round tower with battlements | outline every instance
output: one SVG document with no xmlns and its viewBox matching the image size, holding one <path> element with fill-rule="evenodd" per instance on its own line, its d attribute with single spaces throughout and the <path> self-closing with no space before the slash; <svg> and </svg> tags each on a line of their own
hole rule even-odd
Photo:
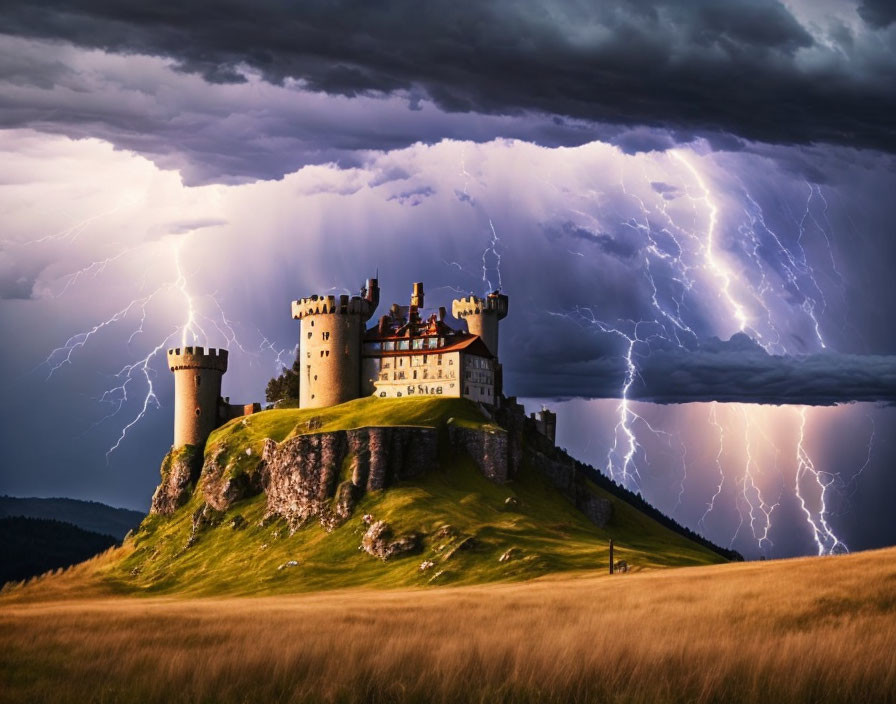
<svg viewBox="0 0 896 704">
<path fill-rule="evenodd" d="M 479 336 L 493 355 L 498 358 L 499 328 L 499 321 L 506 317 L 508 310 L 508 296 L 495 291 L 484 298 L 473 296 L 457 299 L 452 302 L 452 314 L 455 318 L 466 320 L 469 332 Z"/>
<path fill-rule="evenodd" d="M 178 448 L 189 444 L 202 448 L 211 432 L 218 426 L 218 406 L 221 395 L 222 376 L 227 370 L 228 350 L 197 347 L 169 348 L 167 355 L 169 369 L 175 374 L 175 402 L 174 447 Z"/>
<path fill-rule="evenodd" d="M 379 300 L 378 279 L 369 279 L 360 296 L 312 296 L 292 302 L 292 318 L 300 320 L 300 348 L 299 357 L 302 368 L 300 380 L 300 408 L 328 407 L 358 398 L 360 393 L 360 372 L 362 339 L 367 322 L 375 310 Z"/>
</svg>

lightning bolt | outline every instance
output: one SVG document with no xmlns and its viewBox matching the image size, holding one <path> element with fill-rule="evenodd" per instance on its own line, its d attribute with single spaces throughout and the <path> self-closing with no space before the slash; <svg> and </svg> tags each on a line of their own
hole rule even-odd
<svg viewBox="0 0 896 704">
<path fill-rule="evenodd" d="M 771 518 L 774 511 L 779 506 L 779 501 L 769 505 L 764 499 L 753 472 L 755 464 L 753 459 L 750 433 L 751 425 L 750 419 L 745 406 L 740 404 L 744 422 L 744 440 L 746 457 L 743 476 L 741 481 L 742 497 L 749 508 L 750 524 L 751 531 L 760 551 L 764 550 L 766 542 L 769 548 L 773 546 L 768 536 L 771 525 Z M 757 521 L 759 525 L 757 534 Z"/>
<path fill-rule="evenodd" d="M 644 467 L 638 458 L 645 457 L 637 429 L 646 420 L 632 409 L 631 390 L 638 373 L 636 358 L 642 348 L 649 354 L 654 341 L 666 340 L 682 348 L 700 342 L 697 334 L 684 317 L 685 299 L 702 282 L 712 288 L 728 317 L 720 323 L 730 326 L 729 331 L 747 334 L 771 354 L 790 354 L 775 318 L 772 298 L 785 293 L 789 312 L 792 300 L 805 315 L 818 349 L 826 349 L 820 317 L 828 305 L 803 245 L 809 222 L 823 234 L 831 259 L 831 268 L 840 279 L 831 244 L 826 202 L 819 186 L 810 183 L 804 216 L 796 222 L 795 239 L 789 240 L 771 226 L 757 200 L 741 182 L 742 219 L 734 224 L 740 239 L 727 251 L 721 244 L 722 207 L 696 163 L 680 149 L 667 152 L 671 162 L 681 167 L 683 193 L 694 212 L 694 224 L 690 228 L 671 215 L 666 198 L 652 208 L 620 178 L 619 185 L 622 196 L 634 205 L 634 213 L 622 217 L 619 224 L 642 238 L 641 272 L 647 285 L 656 319 L 606 323 L 582 306 L 566 317 L 580 317 L 603 333 L 617 336 L 623 344 L 623 371 L 612 441 L 606 459 L 608 475 L 629 488 L 640 488 Z M 761 486 L 750 437 L 755 428 L 746 410 L 742 408 L 746 457 L 736 482 L 734 501 L 740 520 L 732 544 L 747 521 L 761 553 L 773 547 L 769 536 L 773 518 L 781 502 L 768 500 Z M 830 527 L 828 494 L 836 476 L 815 469 L 804 450 L 802 473 L 815 478 L 821 497 L 820 514 L 810 513 L 828 543 L 839 550 L 842 543 Z M 726 434 L 713 404 L 709 421 L 720 437 L 716 463 L 719 480 L 699 524 L 702 528 L 722 494 L 726 473 L 722 461 Z M 687 475 L 687 449 L 683 446 L 677 509 L 680 504 Z M 597 233 L 604 232 L 599 220 L 584 209 L 570 211 L 593 222 Z M 825 203 L 822 214 L 828 230 L 815 218 L 815 202 Z M 656 270 L 666 277 L 665 298 L 661 298 Z M 644 182 L 653 187 L 645 168 L 641 167 Z M 737 268 L 738 260 L 751 265 L 745 269 Z M 587 197 L 605 196 L 593 190 Z"/>
<path fill-rule="evenodd" d="M 798 439 L 796 445 L 796 468 L 794 486 L 794 491 L 812 531 L 812 536 L 819 555 L 848 552 L 848 547 L 832 531 L 827 521 L 827 492 L 834 480 L 833 476 L 816 468 L 805 447 L 805 432 L 807 420 L 807 407 L 803 406 L 798 410 L 800 419 Z M 819 509 L 814 513 L 808 506 L 802 490 L 801 483 L 808 476 L 818 489 Z"/>
<path fill-rule="evenodd" d="M 673 150 L 668 153 L 684 166 L 693 177 L 702 193 L 699 198 L 688 196 L 692 201 L 701 201 L 706 205 L 709 218 L 703 250 L 705 266 L 718 281 L 720 295 L 726 302 L 731 312 L 738 324 L 738 329 L 742 332 L 746 331 L 748 324 L 748 317 L 745 307 L 735 296 L 732 292 L 732 280 L 733 276 L 726 264 L 716 253 L 716 231 L 719 211 L 701 174 L 685 157 L 679 150 Z"/>
<path fill-rule="evenodd" d="M 138 402 L 134 414 L 121 427 L 116 438 L 106 451 L 107 463 L 113 453 L 120 448 L 128 436 L 150 411 L 161 407 L 154 383 L 158 361 L 172 343 L 179 343 L 181 347 L 192 345 L 210 346 L 211 337 L 224 341 L 229 349 L 241 351 L 250 361 L 262 354 L 272 354 L 278 372 L 289 348 L 280 348 L 260 333 L 261 343 L 255 348 L 243 343 L 236 331 L 236 323 L 225 312 L 216 294 L 205 294 L 201 298 L 211 311 L 205 314 L 190 286 L 190 273 L 184 264 L 184 249 L 188 236 L 181 236 L 170 241 L 167 251 L 173 270 L 173 277 L 161 283 L 151 292 L 132 300 L 108 317 L 85 330 L 72 335 L 63 345 L 52 350 L 42 364 L 48 369 L 48 380 L 64 366 L 73 364 L 75 355 L 98 335 L 139 315 L 127 339 L 129 349 L 144 334 L 147 319 L 159 317 L 159 304 L 166 301 L 170 304 L 170 295 L 174 295 L 183 317 L 162 340 L 150 346 L 147 351 L 121 367 L 112 377 L 114 383 L 103 391 L 97 401 L 111 410 L 88 428 L 88 432 L 117 416 L 133 401 Z M 64 277 L 65 283 L 58 295 L 62 296 L 86 277 L 95 278 L 116 261 L 138 248 L 123 250 L 108 259 L 95 262 Z M 53 237 L 72 239 L 92 220 L 88 220 Z"/>
<path fill-rule="evenodd" d="M 485 293 L 489 293 L 494 290 L 488 270 L 487 256 L 490 252 L 494 261 L 493 265 L 497 278 L 497 289 L 502 291 L 503 287 L 501 272 L 501 256 L 497 248 L 500 240 L 497 234 L 491 218 L 488 218 L 489 225 L 491 233 L 491 238 L 488 245 L 483 252 L 482 257 L 482 272 L 483 282 L 487 288 Z"/>
<path fill-rule="evenodd" d="M 721 493 L 725 482 L 725 475 L 722 464 L 722 458 L 724 450 L 724 427 L 718 422 L 717 415 L 718 402 L 713 401 L 710 405 L 709 412 L 709 422 L 717 429 L 719 440 L 718 451 L 715 458 L 715 463 L 719 476 L 719 482 L 713 495 L 707 505 L 706 510 L 698 522 L 698 526 L 705 530 L 705 521 L 707 517 L 714 509 L 716 500 Z"/>
</svg>

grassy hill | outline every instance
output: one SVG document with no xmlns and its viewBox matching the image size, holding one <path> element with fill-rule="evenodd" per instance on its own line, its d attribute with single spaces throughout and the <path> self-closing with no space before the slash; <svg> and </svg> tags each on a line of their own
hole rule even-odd
<svg viewBox="0 0 896 704">
<path fill-rule="evenodd" d="M 283 519 L 265 520 L 265 494 L 236 503 L 214 526 L 201 532 L 189 548 L 193 515 L 204 503 L 199 491 L 172 516 L 150 515 L 123 547 L 79 573 L 96 587 L 124 593 L 202 595 L 271 594 L 361 586 L 388 587 L 464 584 L 527 579 L 550 573 L 608 568 L 608 539 L 614 539 L 617 559 L 624 559 L 636 570 L 724 562 L 719 555 L 665 527 L 593 483 L 589 490 L 614 501 L 614 517 L 604 529 L 594 526 L 525 460 L 519 477 L 501 486 L 486 479 L 469 457 L 452 453 L 442 440 L 439 465 L 421 477 L 363 497 L 349 520 L 328 534 L 316 521 L 291 533 Z M 444 428 L 448 422 L 473 427 L 493 427 L 473 403 L 462 400 L 426 398 L 408 399 L 363 399 L 327 409 L 283 409 L 267 411 L 228 423 L 210 436 L 207 448 L 226 448 L 226 456 L 220 459 L 233 472 L 254 471 L 266 437 L 280 442 L 294 435 L 376 425 L 416 425 Z M 384 562 L 358 549 L 365 530 L 364 514 L 389 522 L 396 534 L 414 531 L 423 535 L 422 552 Z M 419 569 L 423 562 L 433 563 L 427 570 Z"/>
</svg>

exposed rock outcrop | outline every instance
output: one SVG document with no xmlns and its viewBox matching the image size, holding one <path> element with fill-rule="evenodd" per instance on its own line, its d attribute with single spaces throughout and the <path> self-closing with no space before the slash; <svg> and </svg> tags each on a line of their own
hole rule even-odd
<svg viewBox="0 0 896 704">
<path fill-rule="evenodd" d="M 164 459 L 161 468 L 161 481 L 152 498 L 150 512 L 152 514 L 170 515 L 186 502 L 192 494 L 195 484 L 199 477 L 202 461 L 202 450 L 194 445 L 186 445 L 180 448 L 171 450 Z"/>
<path fill-rule="evenodd" d="M 365 492 L 381 490 L 397 481 L 418 476 L 437 464 L 437 434 L 435 428 L 396 426 L 382 426 L 296 436 L 281 443 L 267 440 L 263 452 L 263 482 L 267 496 L 267 513 L 282 516 L 294 528 L 313 518 L 318 518 L 325 528 L 331 529 L 350 516 L 357 501 Z"/>
<path fill-rule="evenodd" d="M 185 550 L 195 545 L 198 540 L 201 533 L 207 529 L 216 526 L 220 524 L 223 518 L 223 513 L 215 509 L 207 503 L 203 503 L 200 507 L 195 510 L 191 518 L 191 532 L 187 542 L 184 547 Z"/>
<path fill-rule="evenodd" d="M 205 501 L 217 511 L 226 511 L 236 502 L 261 493 L 262 487 L 260 478 L 261 474 L 261 461 L 255 472 L 241 472 L 234 475 L 229 466 L 221 465 L 221 458 L 226 455 L 226 447 L 221 446 L 214 448 L 208 454 L 202 467 L 200 484 Z"/>
<path fill-rule="evenodd" d="M 371 555 L 385 561 L 395 556 L 417 552 L 421 546 L 420 534 L 412 533 L 393 539 L 393 533 L 389 524 L 384 521 L 375 521 L 370 526 L 362 539 L 360 548 Z"/>
<path fill-rule="evenodd" d="M 454 449 L 466 452 L 476 463 L 482 473 L 491 480 L 498 483 L 503 483 L 515 476 L 518 470 L 518 462 L 514 463 L 517 453 L 511 449 L 511 439 L 507 432 L 501 429 L 486 429 L 470 428 L 449 424 L 448 429 L 449 442 Z"/>
</svg>

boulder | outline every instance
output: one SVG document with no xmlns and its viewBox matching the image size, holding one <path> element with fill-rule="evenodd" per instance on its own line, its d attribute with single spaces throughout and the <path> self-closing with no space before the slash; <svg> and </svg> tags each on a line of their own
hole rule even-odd
<svg viewBox="0 0 896 704">
<path fill-rule="evenodd" d="M 375 521 L 370 526 L 362 539 L 360 548 L 369 554 L 384 561 L 397 556 L 417 552 L 421 546 L 419 534 L 411 533 L 393 539 L 393 532 L 389 524 L 384 521 Z"/>
</svg>

